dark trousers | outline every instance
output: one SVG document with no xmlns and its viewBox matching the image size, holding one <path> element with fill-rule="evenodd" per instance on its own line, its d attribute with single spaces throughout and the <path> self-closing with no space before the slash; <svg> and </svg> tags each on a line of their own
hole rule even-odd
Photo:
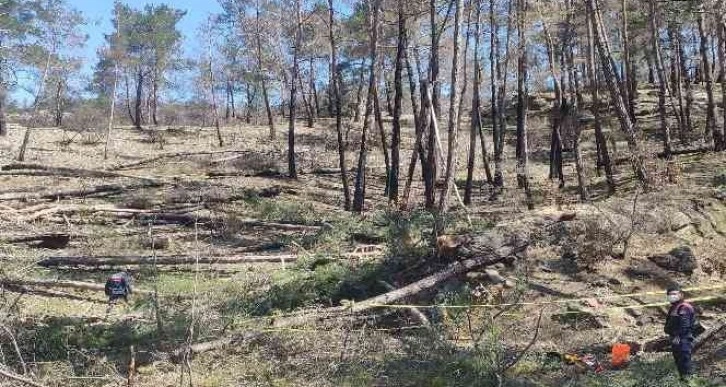
<svg viewBox="0 0 726 387">
<path fill-rule="evenodd" d="M 688 377 L 693 374 L 692 353 L 692 344 L 690 340 L 685 340 L 679 345 L 672 345 L 672 353 L 679 373 L 682 378 Z"/>
</svg>

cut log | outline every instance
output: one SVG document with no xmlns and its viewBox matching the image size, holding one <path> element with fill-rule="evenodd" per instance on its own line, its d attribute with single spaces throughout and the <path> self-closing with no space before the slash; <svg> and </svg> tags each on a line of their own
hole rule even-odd
<svg viewBox="0 0 726 387">
<path fill-rule="evenodd" d="M 96 197 L 117 194 L 142 188 L 158 187 L 162 185 L 157 182 L 148 182 L 148 183 L 129 185 L 102 185 L 73 190 L 45 191 L 23 192 L 0 196 L 0 201 L 25 200 L 52 200 L 76 198 L 81 198 Z"/>
<path fill-rule="evenodd" d="M 66 248 L 70 240 L 70 235 L 65 233 L 49 233 L 47 234 L 42 234 L 11 238 L 6 240 L 6 242 L 14 244 L 19 243 L 29 243 L 30 246 L 36 248 L 61 249 Z"/>
<path fill-rule="evenodd" d="M 118 165 L 109 169 L 113 171 L 136 168 L 162 160 L 172 158 L 196 156 L 215 155 L 229 153 L 249 153 L 252 151 L 238 150 L 220 150 L 216 151 L 187 152 L 176 152 L 160 154 L 154 157 L 131 163 Z"/>
<path fill-rule="evenodd" d="M 171 353 L 170 359 L 175 363 L 179 363 L 183 361 L 186 354 L 190 356 L 210 351 L 223 349 L 232 345 L 239 345 L 252 340 L 262 335 L 260 332 L 245 332 L 211 341 L 203 342 L 180 348 Z"/>
<path fill-rule="evenodd" d="M 38 296 L 56 298 L 62 298 L 77 301 L 81 301 L 94 303 L 105 304 L 106 301 L 100 299 L 85 297 L 59 291 L 49 290 L 34 289 L 26 286 L 10 284 L 2 284 L 2 289 L 15 293 L 34 295 Z"/>
<path fill-rule="evenodd" d="M 82 291 L 103 292 L 105 289 L 105 285 L 96 283 L 76 281 L 50 280 L 27 280 L 5 279 L 0 279 L 0 286 L 18 286 L 28 288 L 34 288 L 38 287 L 51 289 L 56 288 L 72 289 Z M 151 291 L 133 288 L 133 292 L 140 294 L 148 294 L 152 293 Z"/>
<path fill-rule="evenodd" d="M 511 260 L 513 256 L 526 249 L 526 245 L 520 246 L 504 246 L 497 248 L 482 246 L 477 246 L 466 251 L 471 258 L 449 265 L 446 269 L 396 290 L 362 301 L 339 307 L 333 307 L 322 311 L 318 314 L 295 316 L 275 321 L 275 325 L 285 327 L 305 324 L 314 321 L 321 321 L 333 317 L 338 317 L 342 314 L 356 314 L 393 304 L 397 302 L 434 288 L 441 283 L 477 268 L 484 267 Z"/>
<path fill-rule="evenodd" d="M 711 148 L 696 148 L 692 149 L 688 149 L 672 150 L 670 153 L 671 156 L 679 155 L 700 154 L 712 152 L 714 150 Z M 666 156 L 665 152 L 661 152 L 657 154 L 658 158 L 662 158 L 660 159 L 666 158 Z"/>
<path fill-rule="evenodd" d="M 93 170 L 78 168 L 58 167 L 48 166 L 37 164 L 15 163 L 2 166 L 1 171 L 13 171 L 13 174 L 23 174 L 22 171 L 39 171 L 46 172 L 54 176 L 81 177 L 110 178 L 127 178 L 140 179 L 145 181 L 160 182 L 159 180 L 152 178 L 127 175 L 113 172 Z"/>
<path fill-rule="evenodd" d="M 38 265 L 47 268 L 55 267 L 84 266 L 90 267 L 111 266 L 134 265 L 189 265 L 198 263 L 201 264 L 243 264 L 266 263 L 278 263 L 293 262 L 298 259 L 298 255 L 252 255 L 230 256 L 211 256 L 197 257 L 177 255 L 175 256 L 158 256 L 155 258 L 152 256 L 59 256 L 49 257 L 38 262 Z"/>
</svg>

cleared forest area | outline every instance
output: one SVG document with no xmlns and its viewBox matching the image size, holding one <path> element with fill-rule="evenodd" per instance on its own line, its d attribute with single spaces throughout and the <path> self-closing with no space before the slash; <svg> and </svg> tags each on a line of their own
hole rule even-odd
<svg viewBox="0 0 726 387">
<path fill-rule="evenodd" d="M 668 307 L 664 289 L 681 285 L 707 330 L 694 343 L 695 386 L 726 386 L 726 39 L 726 9 L 723 1 L 537 0 L 326 1 L 222 0 L 195 32 L 181 26 L 190 12 L 170 5 L 113 3 L 92 70 L 76 51 L 86 44 L 87 18 L 65 1 L 8 0 L 0 2 L 0 304 L 0 386 L 680 386 L 664 325 Z M 110 275 L 123 271 L 134 278 L 129 302 L 110 305 L 104 286 Z M 611 348 L 626 343 L 632 352 L 626 367 L 611 367 Z M 191 38 L 198 44 L 194 56 L 184 51 Z"/>
</svg>

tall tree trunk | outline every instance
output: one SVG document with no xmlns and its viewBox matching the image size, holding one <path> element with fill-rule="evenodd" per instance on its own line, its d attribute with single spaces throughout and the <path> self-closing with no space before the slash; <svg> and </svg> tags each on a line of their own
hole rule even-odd
<svg viewBox="0 0 726 387">
<path fill-rule="evenodd" d="M 157 110 L 158 102 L 158 74 L 154 74 L 152 81 L 152 89 L 151 104 L 150 109 L 151 107 L 151 113 L 152 121 L 153 125 L 158 126 Z"/>
<path fill-rule="evenodd" d="M 430 81 L 433 88 L 432 101 L 434 108 L 436 117 L 441 117 L 440 98 L 440 86 L 438 80 L 440 68 L 439 61 L 439 47 L 438 26 L 436 22 L 437 8 L 437 4 L 436 0 L 430 0 L 429 5 L 431 32 L 431 42 L 430 67 Z"/>
<path fill-rule="evenodd" d="M 622 129 L 626 136 L 630 152 L 633 169 L 636 176 L 643 184 L 648 185 L 647 174 L 644 162 L 644 156 L 639 142 L 637 138 L 637 129 L 630 117 L 620 91 L 619 82 L 607 39 L 603 32 L 602 23 L 600 19 L 599 9 L 596 7 L 595 0 L 586 0 L 587 10 L 592 15 L 593 21 L 594 42 L 597 47 L 605 79 L 610 93 L 612 104 L 614 107 Z"/>
<path fill-rule="evenodd" d="M 143 91 L 143 83 L 144 79 L 143 70 L 138 67 L 137 71 L 136 95 L 134 109 L 134 125 L 137 129 L 141 129 L 142 125 L 142 113 Z"/>
<path fill-rule="evenodd" d="M 398 30 L 397 47 L 394 74 L 394 94 L 392 129 L 391 152 L 391 163 L 390 172 L 388 176 L 388 188 L 389 200 L 394 203 L 398 202 L 399 188 L 400 152 L 401 126 L 402 100 L 403 98 L 403 65 L 406 50 L 407 32 L 404 2 L 398 1 Z M 412 153 L 417 153 L 416 148 Z"/>
<path fill-rule="evenodd" d="M 694 98 L 693 96 L 692 83 L 693 79 L 690 75 L 688 69 L 685 52 L 683 45 L 683 39 L 680 27 L 676 32 L 676 38 L 678 45 L 678 50 L 679 68 L 681 73 L 681 77 L 685 90 L 685 105 L 684 109 L 685 123 L 685 129 L 687 133 L 692 133 L 693 129 L 692 116 L 692 110 Z"/>
<path fill-rule="evenodd" d="M 221 132 L 220 122 L 218 109 L 218 105 L 216 97 L 215 88 L 214 67 L 214 57 L 212 51 L 213 47 L 212 42 L 210 37 L 209 47 L 208 49 L 209 71 L 208 73 L 210 100 L 213 118 L 217 136 L 218 146 L 221 147 L 224 145 L 223 138 Z"/>
<path fill-rule="evenodd" d="M 584 166 L 584 162 L 582 158 L 582 154 L 580 146 L 581 137 L 582 129 L 579 123 L 576 123 L 574 128 L 573 149 L 575 160 L 578 182 L 578 189 L 581 201 L 586 202 L 589 198 L 586 178 L 586 174 Z"/>
<path fill-rule="evenodd" d="M 276 137 L 276 131 L 273 114 L 268 93 L 267 76 L 263 69 L 263 61 L 262 48 L 260 24 L 260 9 L 259 0 L 256 3 L 256 44 L 257 60 L 258 72 L 260 72 L 263 96 L 270 132 L 270 139 L 274 140 Z"/>
<path fill-rule="evenodd" d="M 362 213 L 364 209 L 365 200 L 367 157 L 367 132 L 370 126 L 371 116 L 373 112 L 376 86 L 376 69 L 377 59 L 378 29 L 379 13 L 381 0 L 372 0 L 370 12 L 372 15 L 372 20 L 370 24 L 370 55 L 371 59 L 368 86 L 368 94 L 361 138 L 361 142 L 358 163 L 358 168 L 355 181 L 355 187 L 353 203 L 353 211 L 357 213 Z"/>
<path fill-rule="evenodd" d="M 388 142 L 383 123 L 382 112 L 380 104 L 380 97 L 377 84 L 374 90 L 374 117 L 376 126 L 378 130 L 381 141 L 381 148 L 384 158 L 386 177 L 386 185 L 384 195 L 388 197 L 388 191 L 389 187 L 388 184 L 390 177 L 390 158 L 388 146 Z"/>
<path fill-rule="evenodd" d="M 625 95 L 623 97 L 624 101 L 627 101 L 629 115 L 634 121 L 635 117 L 635 105 L 634 100 L 636 91 L 634 87 L 635 75 L 632 64 L 631 55 L 629 33 L 628 2 L 628 0 L 622 0 L 622 28 L 623 50 L 623 79 Z"/>
<path fill-rule="evenodd" d="M 321 112 L 318 93 L 316 83 L 316 75 L 314 64 L 314 58 L 310 58 L 309 62 L 310 80 L 310 89 L 313 97 L 314 113 L 316 118 L 320 116 Z"/>
<path fill-rule="evenodd" d="M 701 75 L 705 82 L 707 98 L 706 119 L 704 134 L 704 138 L 707 139 L 712 138 L 716 142 L 715 137 L 712 137 L 716 123 L 716 115 L 714 94 L 713 87 L 713 75 L 708 53 L 708 37 L 705 30 L 705 11 L 702 6 L 698 15 L 698 28 L 700 40 L 699 48 L 701 57 L 702 67 Z"/>
<path fill-rule="evenodd" d="M 6 107 L 5 109 L 7 96 L 6 88 L 4 84 L 2 79 L 2 75 L 0 73 L 0 136 L 7 136 L 8 132 L 6 113 Z"/>
<path fill-rule="evenodd" d="M 55 121 L 54 123 L 56 127 L 61 127 L 63 118 L 63 103 L 62 99 L 63 93 L 63 80 L 59 80 L 56 82 L 55 105 Z"/>
<path fill-rule="evenodd" d="M 719 77 L 721 80 L 722 104 L 723 124 L 714 128 L 714 149 L 717 151 L 726 151 L 726 82 L 723 81 L 726 80 L 726 18 L 723 12 L 721 1 L 719 1 L 719 8 L 721 11 L 717 28 L 718 34 L 718 55 L 721 66 L 720 67 Z"/>
<path fill-rule="evenodd" d="M 517 176 L 518 186 L 524 189 L 527 200 L 528 209 L 533 209 L 533 205 L 529 183 L 528 162 L 527 113 L 528 115 L 528 86 L 527 82 L 528 74 L 528 53 L 525 26 L 525 22 L 527 7 L 526 0 L 518 0 L 517 15 L 518 29 L 517 98 L 517 139 L 516 143 L 517 169 Z"/>
<path fill-rule="evenodd" d="M 672 77 L 671 78 L 672 83 L 671 90 L 672 94 L 670 94 L 676 98 L 676 115 L 678 119 L 678 132 L 681 143 L 685 143 L 686 122 L 682 84 L 681 66 L 678 53 L 680 49 L 678 43 L 677 34 L 674 29 L 674 25 L 669 25 L 667 30 L 672 52 L 670 64 Z M 651 15 L 651 18 L 656 16 Z"/>
<path fill-rule="evenodd" d="M 302 41 L 302 27 L 301 0 L 295 0 L 295 20 L 296 24 L 295 31 L 295 45 L 293 51 L 293 65 L 290 82 L 291 86 L 290 90 L 289 111 L 288 140 L 288 175 L 290 178 L 297 179 L 297 172 L 295 150 L 295 127 L 296 113 L 297 85 L 296 81 L 299 75 L 299 51 Z"/>
<path fill-rule="evenodd" d="M 590 77 L 590 88 L 592 101 L 591 110 L 594 117 L 595 134 L 598 153 L 598 171 L 602 166 L 605 170 L 609 195 L 615 193 L 615 184 L 608 145 L 602 129 L 601 102 L 599 94 L 599 84 L 595 61 L 595 45 L 593 35 L 593 21 L 590 13 L 586 13 L 587 33 L 588 42 L 587 59 L 587 66 Z"/>
<path fill-rule="evenodd" d="M 667 92 L 667 81 L 661 53 L 660 50 L 659 37 L 657 21 L 657 11 L 656 0 L 650 0 L 650 26 L 653 56 L 655 64 L 658 81 L 658 106 L 660 125 L 663 137 L 664 155 L 669 164 L 671 161 L 671 154 L 672 150 L 670 129 L 667 120 L 666 98 Z"/>
<path fill-rule="evenodd" d="M 448 145 L 447 162 L 445 176 L 445 185 L 440 198 L 439 205 L 439 213 L 446 213 L 448 210 L 448 203 L 449 195 L 452 190 L 455 183 L 456 169 L 456 162 L 458 150 L 458 132 L 459 110 L 460 97 L 459 90 L 459 70 L 460 32 L 463 0 L 455 0 L 454 37 L 454 41 L 451 76 L 451 84 L 449 114 L 448 127 Z"/>
<path fill-rule="evenodd" d="M 111 132 L 113 128 L 114 122 L 116 101 L 116 97 L 118 84 L 119 72 L 119 67 L 118 60 L 114 60 L 114 81 L 112 90 L 109 116 L 109 120 L 106 132 L 106 136 L 104 148 L 104 160 L 108 160 L 108 149 L 110 141 L 111 136 Z M 117 17 L 117 22 L 116 29 L 117 39 L 120 35 L 120 29 L 118 24 L 119 22 Z"/>
<path fill-rule="evenodd" d="M 129 75 L 127 72 L 124 74 L 125 88 L 125 94 L 126 108 L 129 119 L 133 124 L 134 122 L 134 117 L 131 105 L 130 87 L 129 80 Z"/>
<path fill-rule="evenodd" d="M 407 71 L 407 76 L 409 83 L 409 90 L 414 120 L 415 136 L 414 146 L 412 151 L 405 185 L 403 195 L 401 202 L 401 209 L 407 209 L 413 177 L 415 172 L 415 168 L 419 158 L 422 162 L 422 176 L 426 176 L 425 168 L 426 168 L 425 160 L 426 158 L 422 142 L 423 136 L 427 129 L 427 125 L 428 121 L 421 109 L 425 110 L 426 104 L 419 108 L 417 100 L 416 86 L 416 82 L 414 78 L 414 72 L 412 67 L 408 49 L 404 52 Z M 427 184 L 427 181 L 424 177 L 424 183 Z M 424 93 L 422 92 L 422 98 Z"/>
<path fill-rule="evenodd" d="M 476 16 L 474 38 L 474 75 L 472 91 L 472 99 L 470 117 L 470 132 L 469 153 L 467 163 L 467 177 L 465 189 L 464 202 L 465 205 L 470 205 L 472 201 L 473 180 L 476 156 L 477 136 L 480 136 L 482 151 L 483 164 L 487 181 L 490 186 L 493 182 L 489 165 L 485 140 L 482 130 L 481 113 L 481 100 L 480 96 L 481 88 L 481 66 L 479 54 L 480 41 L 481 37 L 480 31 L 481 19 L 481 7 L 476 6 Z"/>
<path fill-rule="evenodd" d="M 351 198 L 346 158 L 346 145 L 343 139 L 342 114 L 341 78 L 341 74 L 338 70 L 337 57 L 337 46 L 335 34 L 335 22 L 333 0 L 328 0 L 329 20 L 328 27 L 331 56 L 330 54 L 331 65 L 332 95 L 334 100 L 338 149 L 339 159 L 339 165 L 341 172 L 341 181 L 343 186 L 344 208 L 348 212 L 351 208 Z"/>
<path fill-rule="evenodd" d="M 363 103 L 363 92 L 365 84 L 365 73 L 366 75 L 365 66 L 365 59 L 361 59 L 360 69 L 357 92 L 356 93 L 356 100 L 354 116 L 354 122 L 356 123 L 360 122 L 360 117 L 362 113 Z"/>
<path fill-rule="evenodd" d="M 554 106 L 552 110 L 551 119 L 552 129 L 550 139 L 550 154 L 549 159 L 550 163 L 549 174 L 549 179 L 559 178 L 560 182 L 560 189 L 564 186 L 563 153 L 563 148 L 561 132 L 562 123 L 564 119 L 567 108 L 567 102 L 562 87 L 561 78 L 563 68 L 557 69 L 555 59 L 555 49 L 552 37 L 545 22 L 543 22 L 542 27 L 546 43 L 549 67 L 554 87 L 555 97 Z M 566 40 L 563 38 L 562 53 L 563 60 L 566 47 Z"/>
</svg>

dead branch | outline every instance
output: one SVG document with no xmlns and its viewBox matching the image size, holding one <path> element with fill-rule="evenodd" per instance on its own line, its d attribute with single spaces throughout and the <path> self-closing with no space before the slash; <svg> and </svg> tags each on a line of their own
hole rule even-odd
<svg viewBox="0 0 726 387">
<path fill-rule="evenodd" d="M 508 370 L 515 366 L 515 365 L 519 363 L 526 353 L 528 353 L 531 348 L 536 342 L 539 335 L 544 308 L 540 310 L 537 322 L 535 332 L 532 338 L 525 348 L 517 354 L 515 358 L 500 370 L 499 374 L 504 374 Z"/>
<path fill-rule="evenodd" d="M 177 255 L 175 256 L 158 256 L 155 258 L 152 256 L 61 256 L 49 257 L 38 262 L 38 265 L 47 268 L 63 266 L 88 266 L 92 267 L 109 266 L 134 265 L 189 265 L 198 263 L 203 264 L 241 264 L 294 262 L 298 259 L 298 255 L 251 255 L 229 256 L 212 256 L 198 257 Z"/>
</svg>

